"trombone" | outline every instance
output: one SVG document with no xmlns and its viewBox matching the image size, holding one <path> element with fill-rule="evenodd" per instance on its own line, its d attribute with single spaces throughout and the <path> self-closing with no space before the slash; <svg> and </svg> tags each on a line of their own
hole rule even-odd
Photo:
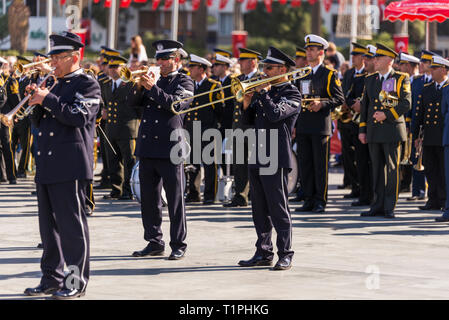
<svg viewBox="0 0 449 320">
<path fill-rule="evenodd" d="M 233 78 L 230 85 L 222 87 L 178 100 L 173 102 L 171 106 L 171 111 L 177 115 L 186 113 L 212 105 L 221 102 L 232 99 L 236 99 L 238 102 L 242 102 L 245 95 L 254 92 L 257 87 L 261 85 L 273 82 L 273 81 L 287 77 L 287 80 L 283 80 L 279 83 L 294 81 L 305 77 L 311 73 L 312 68 L 308 66 L 307 67 L 296 69 L 290 72 L 275 76 L 254 81 L 253 79 L 242 81 L 237 78 Z M 175 111 L 175 105 L 188 100 L 194 99 L 198 97 L 218 91 L 221 91 L 228 88 L 231 88 L 232 96 L 226 97 L 201 105 L 180 111 Z"/>
<path fill-rule="evenodd" d="M 22 119 L 30 114 L 34 110 L 35 105 L 26 106 L 26 104 L 31 97 L 35 93 L 32 91 L 23 99 L 22 99 L 16 107 L 6 114 L 0 114 L 0 120 L 5 126 L 12 127 L 14 115 L 18 119 Z M 51 91 L 58 81 L 53 73 L 54 73 L 55 68 L 51 68 L 53 69 L 42 79 L 38 86 L 41 87 L 44 85 L 49 78 L 53 78 L 54 81 L 52 85 L 48 90 Z"/>
<path fill-rule="evenodd" d="M 51 59 L 49 58 L 43 60 L 31 63 L 26 64 L 22 64 L 18 62 L 15 63 L 13 67 L 14 71 L 15 74 L 19 77 L 20 77 L 25 73 L 25 69 L 34 67 L 43 63 L 47 63 L 51 61 Z M 31 69 L 33 70 L 28 71 L 29 73 L 33 73 L 40 70 L 35 70 Z"/>
<path fill-rule="evenodd" d="M 120 71 L 120 77 L 122 81 L 126 83 L 131 81 L 135 83 L 139 81 L 141 75 L 148 73 L 149 68 L 148 67 L 144 67 L 146 68 L 140 70 L 132 71 L 127 67 L 123 67 Z"/>
</svg>

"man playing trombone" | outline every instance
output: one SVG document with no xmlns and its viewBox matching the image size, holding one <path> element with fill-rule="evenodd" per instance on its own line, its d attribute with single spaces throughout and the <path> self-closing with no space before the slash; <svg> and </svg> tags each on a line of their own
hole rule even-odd
<svg viewBox="0 0 449 320">
<path fill-rule="evenodd" d="M 50 90 L 32 83 L 27 89 L 30 95 L 29 106 L 35 106 L 31 119 L 38 129 L 38 149 L 36 153 L 36 177 L 39 220 L 39 225 L 43 248 L 41 263 L 42 276 L 40 284 L 34 288 L 27 288 L 24 293 L 31 296 L 52 294 L 54 299 L 72 299 L 84 295 L 89 278 L 89 234 L 85 207 L 86 187 L 93 179 L 93 146 L 96 116 L 99 108 L 100 98 L 100 89 L 96 80 L 85 74 L 80 65 L 80 48 L 84 46 L 79 36 L 68 31 L 50 36 L 50 49 L 51 65 L 54 69 L 51 74 L 58 78 L 58 83 Z M 66 264 L 70 272 L 65 276 L 63 264 Z"/>
<path fill-rule="evenodd" d="M 271 265 L 274 256 L 271 235 L 274 226 L 277 234 L 277 246 L 279 259 L 273 270 L 286 270 L 291 268 L 291 261 L 294 253 L 291 248 L 292 240 L 292 226 L 290 212 L 288 205 L 288 193 L 287 188 L 288 174 L 292 167 L 291 134 L 300 110 L 301 100 L 301 95 L 296 87 L 290 83 L 288 76 L 280 77 L 296 64 L 286 54 L 274 47 L 269 47 L 266 59 L 262 61 L 264 65 L 264 71 L 268 77 L 278 77 L 272 81 L 268 79 L 257 81 L 261 84 L 255 88 L 255 93 L 245 95 L 243 105 L 243 123 L 254 125 L 256 132 L 255 146 L 251 151 L 251 158 L 249 166 L 249 177 L 251 193 L 253 220 L 257 232 L 256 253 L 251 259 L 239 261 L 239 265 L 245 267 Z M 275 168 L 268 168 L 261 159 L 266 156 L 271 160 L 278 157 Z M 276 138 L 272 139 L 272 131 L 276 131 Z"/>
</svg>

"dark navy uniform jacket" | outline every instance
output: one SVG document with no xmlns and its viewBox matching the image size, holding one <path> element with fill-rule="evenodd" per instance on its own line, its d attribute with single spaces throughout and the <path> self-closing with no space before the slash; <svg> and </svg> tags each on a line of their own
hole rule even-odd
<svg viewBox="0 0 449 320">
<path fill-rule="evenodd" d="M 135 155 L 140 157 L 166 159 L 170 157 L 170 151 L 179 141 L 170 141 L 170 137 L 173 130 L 183 128 L 183 115 L 175 115 L 171 110 L 171 106 L 172 102 L 188 97 L 193 96 L 194 86 L 192 79 L 186 75 L 175 71 L 167 76 L 161 77 L 153 87 L 149 90 L 144 90 L 143 97 L 143 113 L 142 120 L 140 125 L 136 147 Z M 180 111 L 186 109 L 190 104 L 192 99 L 188 99 L 181 103 L 176 104 L 175 110 Z"/>
<path fill-rule="evenodd" d="M 412 82 L 412 77 L 410 78 L 411 82 L 411 97 L 412 105 L 411 110 L 407 113 L 406 120 L 409 120 L 410 124 L 409 127 L 412 128 L 415 126 L 417 101 L 420 97 L 421 94 L 424 87 L 425 81 L 425 75 L 420 75 L 418 76 L 413 76 L 413 80 Z M 417 137 L 413 138 L 416 139 Z"/>
<path fill-rule="evenodd" d="M 76 71 L 58 79 L 58 82 L 51 92 L 46 96 L 42 104 L 33 110 L 32 121 L 39 130 L 37 140 L 38 149 L 36 153 L 36 171 L 35 182 L 42 184 L 51 184 L 77 180 L 93 180 L 93 148 L 96 116 L 100 102 L 100 88 L 97 81 L 92 77 L 84 73 L 83 68 Z"/>
<path fill-rule="evenodd" d="M 255 93 L 251 103 L 247 110 L 243 112 L 243 120 L 244 124 L 254 125 L 256 133 L 256 146 L 251 152 L 258 152 L 259 146 L 266 149 L 261 153 L 265 156 L 270 157 L 270 129 L 278 129 L 278 148 L 276 151 L 278 154 L 278 168 L 285 168 L 292 169 L 291 135 L 301 108 L 301 95 L 297 87 L 290 83 L 285 83 L 277 86 L 273 85 L 268 92 L 259 94 Z M 258 131 L 265 132 L 267 139 L 266 141 L 259 141 L 258 136 Z M 249 167 L 268 167 L 268 164 L 260 164 L 258 158 L 255 164 L 250 163 Z M 266 143 L 266 147 L 262 145 Z"/>
<path fill-rule="evenodd" d="M 449 146 L 449 86 L 445 86 L 447 87 L 443 87 L 442 92 L 443 92 L 442 97 L 442 111 L 444 119 L 443 141 L 443 146 Z"/>
</svg>

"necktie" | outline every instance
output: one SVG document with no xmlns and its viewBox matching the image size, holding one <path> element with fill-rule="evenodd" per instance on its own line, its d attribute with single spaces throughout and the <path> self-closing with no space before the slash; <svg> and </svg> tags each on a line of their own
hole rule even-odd
<svg viewBox="0 0 449 320">
<path fill-rule="evenodd" d="M 114 80 L 113 83 L 113 87 L 112 91 L 114 92 L 117 88 L 117 84 Z"/>
</svg>

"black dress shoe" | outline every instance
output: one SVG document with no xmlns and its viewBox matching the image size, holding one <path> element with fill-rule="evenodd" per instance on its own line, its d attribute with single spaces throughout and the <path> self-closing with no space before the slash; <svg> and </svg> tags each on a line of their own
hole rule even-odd
<svg viewBox="0 0 449 320">
<path fill-rule="evenodd" d="M 24 294 L 28 296 L 36 296 L 47 295 L 51 295 L 61 289 L 57 286 L 54 286 L 56 287 L 40 284 L 37 287 L 33 288 L 29 288 L 25 289 Z"/>
<path fill-rule="evenodd" d="M 370 205 L 370 202 L 368 201 L 362 201 L 358 200 L 353 202 L 352 201 L 351 206 L 357 207 L 360 206 L 366 206 Z"/>
<path fill-rule="evenodd" d="M 169 257 L 168 256 L 168 260 L 178 260 L 182 259 L 185 255 L 185 250 L 178 249 L 173 251 L 172 251 Z"/>
<path fill-rule="evenodd" d="M 43 247 L 42 243 L 39 243 L 37 246 L 37 248 L 42 249 Z"/>
<path fill-rule="evenodd" d="M 37 192 L 36 191 L 32 191 L 31 194 L 32 195 L 37 195 Z"/>
<path fill-rule="evenodd" d="M 435 221 L 438 222 L 449 222 L 449 215 L 446 215 L 444 214 L 440 217 L 435 218 Z"/>
<path fill-rule="evenodd" d="M 437 206 L 427 203 L 423 206 L 419 206 L 419 209 L 422 210 L 441 210 L 441 207 Z"/>
<path fill-rule="evenodd" d="M 164 253 L 164 248 L 154 248 L 154 245 L 149 244 L 142 250 L 133 252 L 132 256 L 135 257 L 143 257 L 148 255 L 151 256 L 162 256 Z"/>
<path fill-rule="evenodd" d="M 409 197 L 405 200 L 410 201 L 418 201 L 418 196 L 412 196 L 410 197 Z"/>
<path fill-rule="evenodd" d="M 395 216 L 393 212 L 394 211 L 386 210 L 384 214 L 384 217 L 390 219 L 396 218 L 395 217 Z"/>
<path fill-rule="evenodd" d="M 226 208 L 235 207 L 244 207 L 248 206 L 248 203 L 243 201 L 239 201 L 234 199 L 234 200 L 231 201 L 231 202 L 223 204 L 223 207 L 228 207 Z"/>
<path fill-rule="evenodd" d="M 18 182 L 14 179 L 12 180 L 11 181 L 10 179 L 9 184 L 14 185 L 18 184 L 16 183 Z"/>
<path fill-rule="evenodd" d="M 121 196 L 119 194 L 115 194 L 111 193 L 112 194 L 105 195 L 104 194 L 103 199 L 107 200 L 114 199 L 119 199 Z"/>
<path fill-rule="evenodd" d="M 306 199 L 302 196 L 298 196 L 294 198 L 289 200 L 289 201 L 294 202 L 300 202 Z"/>
<path fill-rule="evenodd" d="M 215 200 L 204 200 L 203 203 L 204 205 L 208 205 L 216 203 L 215 202 Z"/>
<path fill-rule="evenodd" d="M 262 257 L 264 256 L 258 255 L 254 255 L 251 259 L 247 260 L 240 260 L 238 263 L 239 266 L 245 267 L 264 266 L 271 266 L 272 264 L 272 258 Z"/>
<path fill-rule="evenodd" d="M 188 194 L 185 199 L 185 202 L 188 203 L 200 203 L 201 201 L 200 197 L 190 196 L 192 195 Z"/>
<path fill-rule="evenodd" d="M 282 259 L 281 257 L 273 268 L 273 270 L 287 270 L 291 268 L 291 258 L 289 257 L 283 257 Z"/>
<path fill-rule="evenodd" d="M 350 187 L 347 185 L 339 185 L 338 184 L 337 189 L 345 189 Z"/>
<path fill-rule="evenodd" d="M 100 184 L 93 187 L 93 189 L 97 190 L 106 189 L 110 189 L 112 188 L 111 184 L 105 183 L 100 183 Z"/>
<path fill-rule="evenodd" d="M 384 216 L 384 212 L 382 211 L 376 211 L 370 210 L 366 212 L 363 212 L 359 215 L 362 217 L 369 217 L 380 216 Z"/>
<path fill-rule="evenodd" d="M 313 207 L 312 212 L 316 213 L 320 213 L 325 212 L 325 208 L 323 204 L 317 204 Z"/>
<path fill-rule="evenodd" d="M 75 299 L 81 297 L 85 295 L 85 291 L 81 291 L 77 289 L 61 289 L 53 294 L 51 297 L 52 299 L 61 300 L 66 300 Z"/>
<path fill-rule="evenodd" d="M 313 203 L 309 202 L 305 202 L 307 203 L 304 203 L 302 207 L 295 209 L 295 212 L 309 212 L 313 210 L 314 208 L 314 207 Z"/>
<path fill-rule="evenodd" d="M 26 174 L 24 173 L 19 173 L 15 176 L 18 178 L 26 178 Z"/>
</svg>

